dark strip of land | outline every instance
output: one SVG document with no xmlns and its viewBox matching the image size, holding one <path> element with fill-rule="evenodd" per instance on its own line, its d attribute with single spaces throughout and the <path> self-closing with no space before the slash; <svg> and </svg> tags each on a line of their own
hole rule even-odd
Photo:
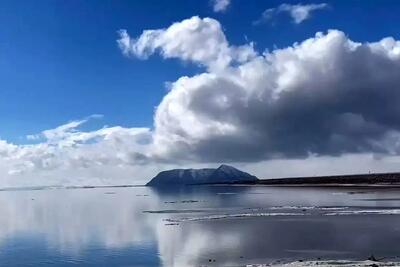
<svg viewBox="0 0 400 267">
<path fill-rule="evenodd" d="M 311 185 L 320 186 L 328 186 L 355 185 L 373 185 L 400 186 L 400 171 L 395 173 L 378 173 L 364 174 L 342 175 L 326 176 L 304 177 L 283 178 L 273 179 L 261 179 L 257 181 L 250 183 L 257 185 L 298 185 L 313 186 Z"/>
</svg>

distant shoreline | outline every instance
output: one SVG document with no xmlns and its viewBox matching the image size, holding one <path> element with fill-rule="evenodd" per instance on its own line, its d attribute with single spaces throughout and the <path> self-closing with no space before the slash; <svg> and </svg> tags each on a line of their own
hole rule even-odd
<svg viewBox="0 0 400 267">
<path fill-rule="evenodd" d="M 281 178 L 267 179 L 262 179 L 252 182 L 239 182 L 229 184 L 231 185 L 246 185 L 277 186 L 300 187 L 374 187 L 379 188 L 400 187 L 400 172 L 394 172 L 390 173 L 377 173 L 363 174 L 341 175 L 326 176 L 304 177 Z"/>
</svg>

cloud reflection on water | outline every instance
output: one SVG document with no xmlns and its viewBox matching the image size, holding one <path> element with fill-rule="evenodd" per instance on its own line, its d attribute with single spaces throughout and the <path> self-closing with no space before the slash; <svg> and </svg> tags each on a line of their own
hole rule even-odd
<svg viewBox="0 0 400 267">
<path fill-rule="evenodd" d="M 323 190 L 317 189 L 241 188 L 226 188 L 219 187 L 206 190 L 200 189 L 181 191 L 158 191 L 145 188 L 121 188 L 58 190 L 14 191 L 0 192 L 0 246 L 4 252 L 10 250 L 9 242 L 21 237 L 28 238 L 32 235 L 38 235 L 42 238 L 40 242 L 66 256 L 78 259 L 89 250 L 99 257 L 109 257 L 108 251 L 119 251 L 116 255 L 121 256 L 127 248 L 138 248 L 129 257 L 135 258 L 140 251 L 142 257 L 159 258 L 163 267 L 183 267 L 205 265 L 217 266 L 253 263 L 263 263 L 281 259 L 318 258 L 340 258 L 363 259 L 373 253 L 384 256 L 396 256 L 396 246 L 400 241 L 400 217 L 393 215 L 323 216 L 313 213 L 308 216 L 285 216 L 238 218 L 182 222 L 177 225 L 167 225 L 166 219 L 227 213 L 250 208 L 272 208 L 272 212 L 282 212 L 286 210 L 298 212 L 310 212 L 303 206 L 361 206 L 378 208 L 387 202 L 359 201 L 357 195 L 339 192 L 334 189 Z M 363 194 L 363 198 L 394 197 L 398 192 L 371 192 Z M 143 213 L 148 210 L 173 212 Z M 173 210 L 188 210 L 184 213 L 174 213 Z M 148 247 L 155 247 L 159 252 L 153 251 Z M 392 206 L 399 204 L 393 201 Z M 203 210 L 194 214 L 195 210 Z"/>
</svg>

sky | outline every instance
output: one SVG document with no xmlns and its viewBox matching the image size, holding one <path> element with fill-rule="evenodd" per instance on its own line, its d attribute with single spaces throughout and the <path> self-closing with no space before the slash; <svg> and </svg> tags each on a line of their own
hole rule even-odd
<svg viewBox="0 0 400 267">
<path fill-rule="evenodd" d="M 264 178 L 345 173 L 400 171 L 400 133 L 400 52 L 399 31 L 400 4 L 396 1 L 283 1 L 219 0 L 177 1 L 1 1 L 0 6 L 0 174 L 0 187 L 51 184 L 60 185 L 143 183 L 165 168 L 215 166 L 226 162 Z"/>
</svg>

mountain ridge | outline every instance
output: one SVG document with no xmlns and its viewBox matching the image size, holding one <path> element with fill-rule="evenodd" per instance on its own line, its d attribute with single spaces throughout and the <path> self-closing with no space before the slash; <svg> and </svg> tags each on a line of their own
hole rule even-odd
<svg viewBox="0 0 400 267">
<path fill-rule="evenodd" d="M 244 172 L 226 164 L 221 164 L 218 168 L 188 169 L 175 169 L 163 171 L 159 173 L 146 184 L 146 186 L 161 186 L 192 185 L 220 183 L 228 183 L 249 182 L 253 182 L 258 180 L 258 178 L 248 173 Z"/>
</svg>

